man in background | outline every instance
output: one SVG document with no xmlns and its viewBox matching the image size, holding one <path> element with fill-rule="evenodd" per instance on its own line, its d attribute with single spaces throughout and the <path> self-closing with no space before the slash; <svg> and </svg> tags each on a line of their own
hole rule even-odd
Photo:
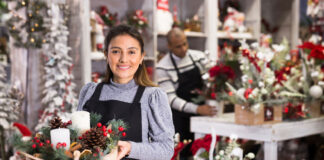
<svg viewBox="0 0 324 160">
<path fill-rule="evenodd" d="M 197 104 L 193 103 L 193 98 L 197 98 L 198 94 L 193 91 L 198 89 L 201 90 L 203 86 L 203 81 L 201 77 L 206 71 L 205 67 L 207 60 L 204 53 L 200 51 L 187 49 L 189 48 L 187 38 L 182 30 L 178 28 L 174 28 L 167 33 L 168 48 L 171 51 L 161 59 L 157 65 L 156 70 L 156 78 L 159 85 L 168 95 L 170 105 L 172 109 L 174 126 L 176 133 L 180 133 L 181 141 L 185 139 L 189 140 L 194 138 L 192 133 L 190 133 L 190 117 L 196 115 L 212 116 L 216 114 L 216 110 L 211 106 L 203 104 Z M 191 156 L 190 149 L 191 145 L 188 145 L 180 154 L 181 159 L 186 159 Z"/>
</svg>

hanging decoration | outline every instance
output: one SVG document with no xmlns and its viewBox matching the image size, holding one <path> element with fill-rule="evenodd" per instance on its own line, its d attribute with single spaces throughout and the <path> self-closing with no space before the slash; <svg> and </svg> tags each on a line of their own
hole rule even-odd
<svg viewBox="0 0 324 160">
<path fill-rule="evenodd" d="M 10 10 L 11 18 L 8 20 L 7 25 L 9 29 L 10 35 L 14 38 L 16 47 L 20 47 L 29 48 L 27 47 L 36 48 L 40 48 L 45 40 L 43 35 L 47 32 L 43 26 L 43 16 L 46 12 L 46 5 L 44 1 L 40 0 L 20 0 L 11 2 L 9 3 L 14 3 L 15 7 Z M 21 15 L 20 12 L 25 12 L 25 15 Z"/>
<path fill-rule="evenodd" d="M 47 4 L 49 8 L 48 12 L 48 16 L 44 20 L 44 27 L 49 31 L 45 36 L 45 40 L 43 46 L 43 50 L 45 62 L 44 71 L 45 69 L 44 80 L 45 84 L 43 92 L 44 96 L 42 100 L 42 103 L 45 107 L 41 113 L 39 120 L 39 124 L 35 127 L 37 131 L 39 129 L 47 123 L 51 116 L 60 116 L 64 120 L 69 116 L 73 108 L 77 103 L 76 93 L 72 90 L 75 88 L 75 84 L 72 82 L 73 78 L 72 72 L 73 66 L 73 60 L 69 53 L 70 47 L 66 44 L 68 44 L 68 37 L 69 33 L 67 25 L 66 17 L 63 13 L 67 6 L 65 3 L 51 2 Z"/>
</svg>

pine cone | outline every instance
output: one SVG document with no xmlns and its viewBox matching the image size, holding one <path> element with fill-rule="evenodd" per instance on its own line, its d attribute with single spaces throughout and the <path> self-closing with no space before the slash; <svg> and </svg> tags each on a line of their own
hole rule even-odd
<svg viewBox="0 0 324 160">
<path fill-rule="evenodd" d="M 107 138 L 108 137 L 104 136 L 104 133 L 101 128 L 99 128 L 95 127 L 97 128 L 92 128 L 88 131 L 82 135 L 82 139 L 81 143 L 83 148 L 81 149 L 87 149 L 92 150 L 93 153 L 96 152 L 96 147 L 101 147 L 99 148 L 104 149 L 106 148 L 106 144 Z"/>
<path fill-rule="evenodd" d="M 62 122 L 61 118 L 57 117 L 55 117 L 50 121 L 50 125 L 51 129 L 62 128 L 63 123 Z"/>
</svg>

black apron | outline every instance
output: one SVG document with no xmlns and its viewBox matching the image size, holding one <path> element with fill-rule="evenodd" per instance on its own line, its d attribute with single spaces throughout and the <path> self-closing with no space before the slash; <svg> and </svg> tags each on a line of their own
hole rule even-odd
<svg viewBox="0 0 324 160">
<path fill-rule="evenodd" d="M 91 98 L 87 101 L 83 107 L 83 110 L 90 112 L 97 113 L 102 115 L 102 119 L 99 121 L 103 124 L 106 124 L 109 120 L 116 119 L 120 119 L 127 123 L 129 127 L 126 131 L 126 136 L 121 138 L 121 140 L 128 141 L 138 142 L 142 142 L 142 128 L 141 107 L 140 100 L 145 89 L 145 87 L 141 86 L 138 87 L 136 94 L 132 103 L 128 103 L 116 100 L 100 101 L 99 99 L 104 83 L 99 83 L 96 88 L 94 93 Z"/>
<path fill-rule="evenodd" d="M 179 82 L 178 88 L 176 91 L 176 95 L 181 98 L 187 101 L 188 102 L 192 102 L 192 98 L 194 98 L 198 96 L 198 94 L 195 94 L 191 92 L 196 89 L 201 89 L 203 86 L 203 81 L 201 77 L 200 71 L 195 62 L 189 53 L 188 53 L 191 60 L 193 62 L 194 68 L 185 72 L 181 73 L 180 72 L 176 64 L 174 59 L 170 53 L 170 55 L 171 61 L 174 66 L 177 73 L 178 79 L 178 84 Z M 175 127 L 175 132 L 180 134 L 180 138 L 182 142 L 185 139 L 189 139 L 193 140 L 194 136 L 193 133 L 190 133 L 190 117 L 195 115 L 193 114 L 188 113 L 177 111 L 179 110 L 172 109 L 174 125 Z M 185 150 L 181 152 L 181 156 L 186 156 L 191 155 L 189 149 L 191 145 L 185 148 Z"/>
</svg>

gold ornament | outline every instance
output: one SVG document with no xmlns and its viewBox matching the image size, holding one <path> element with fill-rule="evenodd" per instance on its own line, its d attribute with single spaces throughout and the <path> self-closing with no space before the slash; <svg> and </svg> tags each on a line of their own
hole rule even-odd
<svg viewBox="0 0 324 160">
<path fill-rule="evenodd" d="M 35 29 L 33 28 L 31 28 L 31 30 L 33 33 Z"/>
<path fill-rule="evenodd" d="M 34 40 L 36 39 L 32 38 L 31 37 L 30 42 L 34 43 L 36 41 Z"/>
<path fill-rule="evenodd" d="M 46 43 L 46 39 L 43 39 L 42 42 L 45 43 Z"/>
<path fill-rule="evenodd" d="M 32 13 L 31 14 L 30 12 L 29 17 L 32 17 Z"/>
<path fill-rule="evenodd" d="M 36 26 L 34 27 L 38 27 L 39 26 L 38 23 L 33 24 Z"/>
<path fill-rule="evenodd" d="M 25 1 L 22 1 L 21 3 L 24 7 L 26 5 Z"/>
<path fill-rule="evenodd" d="M 12 30 L 15 30 L 17 28 L 14 26 L 12 26 Z"/>
</svg>

